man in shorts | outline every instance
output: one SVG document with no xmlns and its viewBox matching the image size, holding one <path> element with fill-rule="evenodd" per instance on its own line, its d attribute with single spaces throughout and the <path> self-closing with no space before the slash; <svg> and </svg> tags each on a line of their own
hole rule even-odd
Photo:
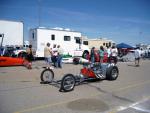
<svg viewBox="0 0 150 113">
<path fill-rule="evenodd" d="M 141 66 L 139 64 L 140 62 L 141 52 L 139 48 L 140 47 L 137 47 L 134 54 L 135 56 L 135 66 L 138 66 L 136 67 Z"/>
<path fill-rule="evenodd" d="M 52 63 L 51 58 L 52 51 L 50 47 L 50 43 L 47 43 L 46 47 L 44 49 L 44 55 L 46 63 L 48 67 L 51 66 L 51 61 Z"/>
</svg>

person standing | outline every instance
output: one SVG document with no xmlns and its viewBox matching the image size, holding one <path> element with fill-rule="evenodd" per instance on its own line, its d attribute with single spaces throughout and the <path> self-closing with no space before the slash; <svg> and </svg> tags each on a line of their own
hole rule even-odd
<svg viewBox="0 0 150 113">
<path fill-rule="evenodd" d="M 26 51 L 27 55 L 26 60 L 27 58 L 28 63 L 26 65 L 28 69 L 32 69 L 32 64 L 33 56 L 32 45 L 29 45 L 29 46 Z"/>
<path fill-rule="evenodd" d="M 103 63 L 104 55 L 104 50 L 103 46 L 100 46 L 99 54 L 100 58 L 100 63 Z"/>
<path fill-rule="evenodd" d="M 52 50 L 52 60 L 54 64 L 54 68 L 55 66 L 56 68 L 57 64 L 58 53 L 56 44 L 54 44 Z"/>
<path fill-rule="evenodd" d="M 95 47 L 92 47 L 91 52 L 91 56 L 90 54 L 91 59 L 91 63 L 94 64 L 95 62 Z"/>
<path fill-rule="evenodd" d="M 50 43 L 47 43 L 46 47 L 44 49 L 44 55 L 45 61 L 48 67 L 51 66 L 51 61 L 52 63 L 51 57 L 52 51 L 50 47 Z"/>
<path fill-rule="evenodd" d="M 141 52 L 139 48 L 140 47 L 137 47 L 134 53 L 135 57 L 135 66 L 138 66 L 136 67 L 140 66 L 139 62 L 140 63 Z"/>
<path fill-rule="evenodd" d="M 106 61 L 110 63 L 111 50 L 111 47 L 109 45 L 107 48 L 107 55 L 108 61 Z"/>
<path fill-rule="evenodd" d="M 117 63 L 117 59 L 118 51 L 116 47 L 114 46 L 112 46 L 111 53 L 111 57 L 113 58 L 115 65 Z"/>
<path fill-rule="evenodd" d="M 62 62 L 63 54 L 63 50 L 59 44 L 57 47 L 58 56 L 57 54 L 58 58 L 57 56 L 56 67 L 59 68 L 57 67 L 62 68 Z"/>
<path fill-rule="evenodd" d="M 148 58 L 150 58 L 150 47 L 148 50 Z"/>
</svg>

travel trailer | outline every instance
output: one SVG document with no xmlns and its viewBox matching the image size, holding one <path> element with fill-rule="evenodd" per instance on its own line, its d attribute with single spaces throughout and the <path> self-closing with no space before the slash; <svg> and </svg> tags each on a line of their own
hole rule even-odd
<svg viewBox="0 0 150 113">
<path fill-rule="evenodd" d="M 0 37 L 0 41 L 2 42 L 1 46 L 15 46 L 13 47 L 19 46 L 23 46 L 23 22 L 19 21 L 12 21 L 4 20 L 0 20 L 0 32 L 1 36 Z"/>
<path fill-rule="evenodd" d="M 44 48 L 46 45 L 48 41 L 51 45 L 51 47 L 52 49 L 54 44 L 59 45 L 63 48 L 64 52 L 64 56 L 65 55 L 80 56 L 81 55 L 79 51 L 89 50 L 88 47 L 82 44 L 81 33 L 76 31 L 71 31 L 70 29 L 54 28 L 56 29 L 40 28 L 33 28 L 35 29 L 31 29 L 29 35 L 30 33 L 29 39 L 30 45 L 31 43 L 34 50 L 35 48 L 36 52 L 36 56 L 34 57 L 44 57 Z"/>
</svg>

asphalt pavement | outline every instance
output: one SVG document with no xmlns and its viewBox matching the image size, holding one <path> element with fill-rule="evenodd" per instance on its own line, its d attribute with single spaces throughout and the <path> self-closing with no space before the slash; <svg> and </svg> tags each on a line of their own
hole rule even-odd
<svg viewBox="0 0 150 113">
<path fill-rule="evenodd" d="M 57 84 L 49 85 L 51 84 L 40 84 L 41 80 L 40 79 L 40 75 L 45 65 L 44 61 L 37 61 L 33 62 L 33 69 L 29 70 L 22 66 L 6 67 L 0 67 L 0 113 L 150 113 L 150 60 L 142 60 L 140 67 L 135 67 L 133 62 L 119 62 L 117 65 L 119 69 L 119 75 L 118 79 L 114 81 L 110 81 L 106 80 L 86 83 L 76 86 L 74 90 L 70 92 L 65 93 L 63 92 L 59 92 L 59 85 Z M 54 69 L 55 77 L 56 80 L 60 80 L 65 74 L 70 73 L 75 75 L 79 74 L 82 65 L 64 64 L 62 69 Z"/>
</svg>

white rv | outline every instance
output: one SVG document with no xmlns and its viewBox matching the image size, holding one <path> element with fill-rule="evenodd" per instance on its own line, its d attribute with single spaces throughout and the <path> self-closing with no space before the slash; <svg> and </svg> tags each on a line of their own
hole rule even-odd
<svg viewBox="0 0 150 113">
<path fill-rule="evenodd" d="M 16 21 L 0 20 L 0 34 L 4 35 L 3 36 L 3 41 L 2 46 L 23 46 L 23 22 Z M 2 40 L 1 38 L 0 40 Z"/>
<path fill-rule="evenodd" d="M 30 34 L 29 39 L 31 45 L 32 43 L 33 49 L 37 50 L 36 51 L 36 57 L 44 57 L 44 48 L 46 45 L 48 41 L 51 45 L 51 49 L 53 45 L 54 44 L 59 45 L 63 48 L 64 52 L 64 54 L 68 54 L 73 56 L 77 53 L 74 52 L 77 50 L 88 50 L 88 47 L 84 45 L 81 44 L 82 40 L 81 39 L 81 34 L 80 32 L 72 31 L 68 29 L 56 29 L 40 28 L 35 28 L 30 30 Z"/>
</svg>

